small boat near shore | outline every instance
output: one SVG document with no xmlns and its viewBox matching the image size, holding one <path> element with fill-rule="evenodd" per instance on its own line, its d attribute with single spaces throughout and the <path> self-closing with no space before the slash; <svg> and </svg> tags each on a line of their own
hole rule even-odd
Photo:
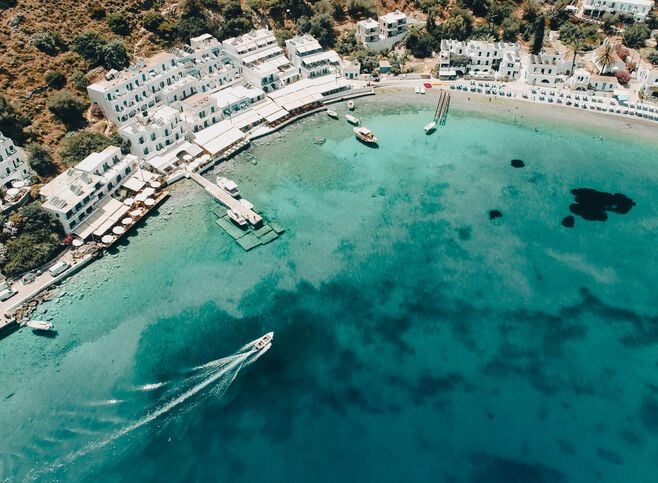
<svg viewBox="0 0 658 483">
<path fill-rule="evenodd" d="M 36 320 L 31 320 L 25 323 L 25 325 L 35 331 L 45 331 L 43 332 L 51 331 L 54 327 L 52 323 L 44 321 Z"/>
<path fill-rule="evenodd" d="M 320 137 L 314 137 L 313 140 L 314 144 L 321 145 L 325 143 L 326 142 L 326 138 Z"/>
<path fill-rule="evenodd" d="M 239 189 L 237 184 L 233 181 L 225 177 L 217 176 L 216 181 L 217 186 L 235 198 L 239 197 L 240 195 Z"/>
<path fill-rule="evenodd" d="M 273 340 L 274 332 L 269 332 L 263 336 L 254 343 L 254 347 L 259 351 L 263 349 L 269 345 L 272 341 Z"/>
<path fill-rule="evenodd" d="M 241 228 L 245 228 L 247 225 L 247 221 L 241 214 L 236 212 L 231 209 L 227 209 L 227 215 L 231 220 L 236 225 Z"/>
<path fill-rule="evenodd" d="M 426 134 L 430 134 L 431 133 L 435 130 L 437 125 L 436 121 L 433 121 L 424 126 L 424 130 Z"/>
<path fill-rule="evenodd" d="M 353 131 L 357 139 L 368 145 L 377 146 L 377 138 L 371 130 L 364 126 L 360 127 L 354 127 Z"/>
<path fill-rule="evenodd" d="M 350 115 L 351 114 L 346 114 L 345 117 L 348 123 L 358 126 L 360 122 L 360 120 L 354 116 Z"/>
<path fill-rule="evenodd" d="M 347 106 L 349 110 L 353 111 L 355 109 L 355 105 L 354 101 L 350 100 L 347 102 Z"/>
<path fill-rule="evenodd" d="M 326 109 L 328 110 L 326 112 L 328 116 L 334 119 L 338 119 L 338 114 L 337 112 L 330 109 Z"/>
</svg>

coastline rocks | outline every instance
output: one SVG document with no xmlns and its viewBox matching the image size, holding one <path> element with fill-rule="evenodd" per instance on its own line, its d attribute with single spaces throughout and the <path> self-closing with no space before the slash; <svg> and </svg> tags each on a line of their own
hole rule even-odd
<svg viewBox="0 0 658 483">
<path fill-rule="evenodd" d="M 525 167 L 525 163 L 522 160 L 518 159 L 512 159 L 510 163 L 512 167 L 517 168 L 523 168 Z"/>
<path fill-rule="evenodd" d="M 503 215 L 501 211 L 495 209 L 489 211 L 489 219 L 492 220 L 502 217 Z"/>
<path fill-rule="evenodd" d="M 635 204 L 633 200 L 620 193 L 609 193 L 587 188 L 580 188 L 571 190 L 576 202 L 570 205 L 570 212 L 586 220 L 593 221 L 605 221 L 609 218 L 606 212 L 612 212 L 620 214 L 625 214 L 629 212 Z"/>
<path fill-rule="evenodd" d="M 575 219 L 573 215 L 569 215 L 564 218 L 563 219 L 561 223 L 564 226 L 568 228 L 573 228 L 575 224 Z"/>
</svg>

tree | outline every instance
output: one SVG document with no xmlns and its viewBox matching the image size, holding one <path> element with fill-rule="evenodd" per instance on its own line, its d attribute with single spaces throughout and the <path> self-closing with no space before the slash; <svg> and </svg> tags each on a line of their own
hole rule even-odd
<svg viewBox="0 0 658 483">
<path fill-rule="evenodd" d="M 600 70 L 599 73 L 601 74 L 611 65 L 615 62 L 616 55 L 613 47 L 608 41 L 596 52 L 596 62 L 598 65 Z"/>
<path fill-rule="evenodd" d="M 442 25 L 442 32 L 443 38 L 448 39 L 465 40 L 470 37 L 472 30 L 473 17 L 469 12 L 461 9 L 454 8 L 451 12 L 450 16 Z"/>
<path fill-rule="evenodd" d="M 323 47 L 333 47 L 336 42 L 336 36 L 333 19 L 327 14 L 320 14 L 311 18 L 309 33 L 314 36 Z"/>
<path fill-rule="evenodd" d="M 104 59 L 103 48 L 108 42 L 97 32 L 93 31 L 86 31 L 73 38 L 72 43 L 73 50 L 81 56 L 93 67 L 101 65 Z"/>
<path fill-rule="evenodd" d="M 491 5 L 491 0 L 461 0 L 461 4 L 465 7 L 471 9 L 476 16 L 481 17 L 486 17 L 490 9 Z"/>
<path fill-rule="evenodd" d="M 113 144 L 112 140 L 98 133 L 87 131 L 77 131 L 66 136 L 62 141 L 58 149 L 58 153 L 61 159 L 66 165 L 71 166 L 77 164 L 85 158 L 91 153 L 100 151 Z"/>
<path fill-rule="evenodd" d="M 545 19 L 543 15 L 539 15 L 534 23 L 535 29 L 533 40 L 533 44 L 531 52 L 536 55 L 540 53 L 543 47 L 544 36 L 545 30 Z"/>
<path fill-rule="evenodd" d="M 375 16 L 377 12 L 374 2 L 371 0 L 348 0 L 347 6 L 347 10 L 349 14 L 352 18 L 359 18 L 371 16 Z"/>
<path fill-rule="evenodd" d="M 157 33 L 161 25 L 165 20 L 164 16 L 159 12 L 154 10 L 150 10 L 144 14 L 143 19 L 143 25 L 145 29 L 151 32 Z"/>
<path fill-rule="evenodd" d="M 65 90 L 56 93 L 51 96 L 48 102 L 48 108 L 56 118 L 65 124 L 69 127 L 75 127 L 80 125 L 83 122 L 82 115 L 86 108 L 86 104 L 84 100 L 74 95 L 69 90 Z"/>
<path fill-rule="evenodd" d="M 42 177 L 50 176 L 56 174 L 57 168 L 48 149 L 41 145 L 36 143 L 32 143 L 27 146 L 28 157 L 27 161 L 32 170 Z"/>
<path fill-rule="evenodd" d="M 658 65 L 658 51 L 651 51 L 647 56 L 647 60 L 653 64 L 654 65 Z"/>
<path fill-rule="evenodd" d="M 65 51 L 67 48 L 66 42 L 62 38 L 60 34 L 56 32 L 54 33 L 46 29 L 44 29 L 35 33 L 32 37 L 32 41 L 37 49 L 49 55 L 54 56 L 61 52 Z"/>
<path fill-rule="evenodd" d="M 107 68 L 120 70 L 126 67 L 130 64 L 130 56 L 124 43 L 117 39 L 110 42 L 104 46 L 102 50 L 103 60 L 103 65 Z"/>
<path fill-rule="evenodd" d="M 16 6 L 17 0 L 0 0 L 0 10 L 7 9 Z"/>
<path fill-rule="evenodd" d="M 515 42 L 519 33 L 520 29 L 520 23 L 516 20 L 512 18 L 506 18 L 502 23 L 502 30 L 503 28 L 502 36 L 502 40 L 506 42 Z"/>
<path fill-rule="evenodd" d="M 616 77 L 619 83 L 624 85 L 628 83 L 631 79 L 632 77 L 630 73 L 624 70 L 623 71 L 619 71 L 615 73 L 615 77 Z"/>
<path fill-rule="evenodd" d="M 125 36 L 130 34 L 131 28 L 130 23 L 123 12 L 115 12 L 107 16 L 107 22 L 108 26 L 112 32 L 118 35 Z"/>
<path fill-rule="evenodd" d="M 44 79 L 48 86 L 57 89 L 63 88 L 66 83 L 66 76 L 62 72 L 58 71 L 49 71 L 45 74 Z"/>
<path fill-rule="evenodd" d="M 338 41 L 336 46 L 336 50 L 339 55 L 345 56 L 350 54 L 357 50 L 357 41 L 356 36 L 354 31 L 345 31 Z"/>
<path fill-rule="evenodd" d="M 70 78 L 71 84 L 76 88 L 80 90 L 84 90 L 90 83 L 86 76 L 84 72 L 78 70 L 74 71 Z"/>
<path fill-rule="evenodd" d="M 29 124 L 29 120 L 14 107 L 4 95 L 0 94 L 0 132 L 13 139 L 16 143 L 21 144 L 23 143 L 25 136 L 23 128 Z"/>
<path fill-rule="evenodd" d="M 64 234 L 63 228 L 54 215 L 42 209 L 38 203 L 32 203 L 21 208 L 10 216 L 10 220 L 16 228 L 16 234 L 3 242 L 6 249 L 6 256 L 2 264 L 2 272 L 8 276 L 15 276 L 38 267 L 50 260 L 60 249 L 60 241 Z"/>
<path fill-rule="evenodd" d="M 641 23 L 637 23 L 626 28 L 623 34 L 623 38 L 624 44 L 631 48 L 640 48 L 644 47 L 646 41 L 650 36 L 650 30 L 645 24 Z"/>
</svg>

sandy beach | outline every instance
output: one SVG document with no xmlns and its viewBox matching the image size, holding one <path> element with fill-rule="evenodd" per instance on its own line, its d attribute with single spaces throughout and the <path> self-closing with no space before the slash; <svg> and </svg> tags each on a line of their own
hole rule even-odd
<svg viewBox="0 0 658 483">
<path fill-rule="evenodd" d="M 478 113 L 505 122 L 509 122 L 510 115 L 514 115 L 516 122 L 525 124 L 529 127 L 534 127 L 533 122 L 537 121 L 563 127 L 572 127 L 582 130 L 591 131 L 593 136 L 609 136 L 624 139 L 632 138 L 658 145 L 658 127 L 656 123 L 648 120 L 598 112 L 561 105 L 534 102 L 522 99 L 486 95 L 453 90 L 449 90 L 451 97 L 451 107 L 462 111 Z M 381 87 L 376 89 L 377 96 L 385 97 L 387 103 L 399 103 L 407 105 L 420 104 L 435 106 L 441 88 L 428 89 L 426 95 L 415 95 L 411 84 L 409 87 Z"/>
</svg>

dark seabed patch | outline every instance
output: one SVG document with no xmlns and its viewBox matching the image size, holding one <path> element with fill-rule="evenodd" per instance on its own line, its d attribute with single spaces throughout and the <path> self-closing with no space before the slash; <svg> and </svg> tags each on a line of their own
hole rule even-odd
<svg viewBox="0 0 658 483">
<path fill-rule="evenodd" d="M 564 226 L 569 228 L 573 228 L 575 224 L 575 219 L 573 215 L 569 215 L 564 218 L 563 219 L 561 223 Z"/>
<path fill-rule="evenodd" d="M 587 188 L 580 188 L 571 190 L 576 202 L 570 205 L 570 211 L 586 220 L 593 221 L 606 221 L 608 217 L 606 211 L 622 214 L 628 213 L 635 204 L 633 200 L 620 193 L 609 193 Z"/>
<path fill-rule="evenodd" d="M 567 481 L 565 475 L 561 472 L 553 468 L 540 464 L 531 464 L 487 454 L 478 454 L 471 457 L 472 465 L 472 469 L 470 481 L 477 483 L 485 482 L 494 483 L 498 482 L 503 483 L 558 483 Z"/>
<path fill-rule="evenodd" d="M 522 160 L 518 159 L 513 159 L 510 164 L 511 164 L 512 167 L 517 168 L 521 168 L 525 167 L 525 164 Z"/>
<path fill-rule="evenodd" d="M 489 219 L 492 220 L 502 217 L 503 215 L 501 211 L 495 209 L 489 211 Z"/>
<path fill-rule="evenodd" d="M 601 448 L 597 448 L 596 451 L 600 458 L 612 464 L 617 465 L 623 465 L 623 459 L 620 455 L 613 451 Z"/>
</svg>

